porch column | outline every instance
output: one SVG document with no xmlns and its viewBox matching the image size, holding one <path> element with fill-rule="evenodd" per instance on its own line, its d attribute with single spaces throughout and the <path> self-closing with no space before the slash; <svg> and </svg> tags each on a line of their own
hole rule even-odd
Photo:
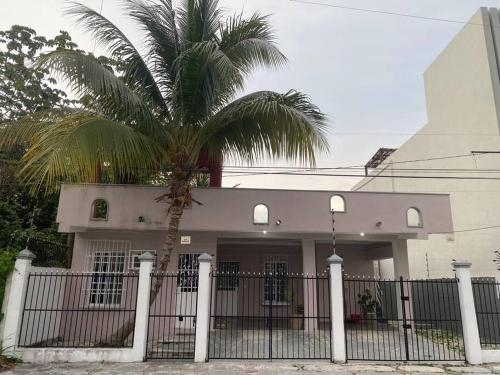
<svg viewBox="0 0 500 375">
<path fill-rule="evenodd" d="M 329 264 L 330 280 L 330 303 L 331 327 L 332 362 L 342 363 L 346 361 L 346 347 L 344 321 L 345 323 L 344 310 L 343 283 L 342 266 L 343 259 L 334 254 L 327 259 L 327 263 Z"/>
<path fill-rule="evenodd" d="M 398 239 L 393 241 L 392 242 L 392 249 L 394 269 L 394 276 L 396 281 L 402 276 L 405 281 L 409 278 L 409 265 L 408 258 L 407 239 Z M 401 300 L 401 289 L 399 284 L 396 284 L 396 301 L 395 301 L 397 308 L 399 325 L 402 329 L 403 321 L 403 315 L 402 304 L 407 302 Z M 406 304 L 406 315 L 408 319 L 411 315 L 411 306 L 408 304 Z M 405 295 L 409 296 L 410 291 L 405 282 L 403 285 Z"/>
<path fill-rule="evenodd" d="M 482 357 L 479 333 L 472 286 L 470 270 L 471 266 L 471 262 L 457 260 L 451 264 L 456 272 L 456 276 L 458 280 L 458 285 L 459 299 L 462 323 L 463 331 L 464 343 L 466 358 L 467 362 L 471 364 L 482 364 Z"/>
<path fill-rule="evenodd" d="M 315 277 L 316 273 L 316 259 L 315 240 L 302 240 L 302 252 L 303 272 L 304 276 L 303 283 L 303 292 L 304 316 L 309 318 L 304 318 L 304 329 L 307 331 L 313 331 L 318 329 L 318 322 L 317 315 L 318 308 L 316 280 L 310 277 Z"/>
<path fill-rule="evenodd" d="M 198 257 L 199 264 L 197 304 L 196 326 L 195 347 L 195 362 L 206 362 L 208 359 L 208 337 L 209 333 L 210 299 L 211 279 L 210 281 L 211 262 L 212 258 L 209 254 L 205 253 Z"/>
<path fill-rule="evenodd" d="M 17 345 L 20 332 L 25 298 L 27 289 L 28 279 L 30 273 L 32 261 L 36 256 L 26 248 L 20 252 L 16 258 L 15 264 L 8 293 L 8 299 L 4 300 L 4 304 L 7 303 L 4 321 L 4 328 L 2 342 L 2 347 L 6 349 L 4 354 L 13 354 Z"/>
</svg>

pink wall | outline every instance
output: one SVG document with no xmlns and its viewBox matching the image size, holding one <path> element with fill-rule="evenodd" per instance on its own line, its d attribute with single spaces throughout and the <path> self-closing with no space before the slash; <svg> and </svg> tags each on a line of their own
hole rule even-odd
<svg viewBox="0 0 500 375">
<path fill-rule="evenodd" d="M 181 225 L 181 231 L 250 233 L 260 232 L 265 228 L 270 234 L 331 233 L 331 219 L 329 211 L 329 200 L 332 194 L 340 194 L 345 198 L 347 212 L 336 214 L 336 229 L 339 234 L 393 234 L 424 238 L 428 233 L 445 232 L 453 232 L 449 195 L 351 192 L 338 192 L 213 188 L 194 189 L 193 195 L 202 205 L 193 204 L 192 209 L 186 209 Z M 165 188 L 128 185 L 63 185 L 61 189 L 59 208 L 57 220 L 61 232 L 81 231 L 85 228 L 151 231 L 166 230 L 166 203 L 156 203 L 155 199 L 165 192 Z M 107 221 L 90 221 L 91 204 L 97 198 L 105 198 L 109 204 L 109 217 Z M 253 206 L 262 202 L 269 207 L 270 217 L 270 224 L 265 226 L 252 224 Z M 417 207 L 422 211 L 424 226 L 421 228 L 407 228 L 405 212 L 410 207 Z M 274 223 L 279 219 L 282 223 L 278 226 Z M 144 221 L 139 223 L 139 216 L 143 217 Z M 377 226 L 377 221 L 383 224 Z"/>
</svg>

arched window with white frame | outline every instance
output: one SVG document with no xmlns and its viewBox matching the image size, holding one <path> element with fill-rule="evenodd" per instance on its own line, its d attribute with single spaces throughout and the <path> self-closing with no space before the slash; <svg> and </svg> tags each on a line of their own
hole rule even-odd
<svg viewBox="0 0 500 375">
<path fill-rule="evenodd" d="M 418 209 L 414 207 L 409 207 L 406 213 L 407 226 L 410 227 L 421 227 L 423 226 L 422 215 L 419 209 Z"/>
<path fill-rule="evenodd" d="M 268 207 L 264 204 L 258 204 L 254 207 L 253 216 L 253 223 L 255 224 L 264 225 L 269 224 L 269 211 Z"/>
<path fill-rule="evenodd" d="M 346 212 L 346 206 L 344 197 L 340 195 L 332 195 L 330 199 L 330 211 L 339 212 Z"/>
</svg>

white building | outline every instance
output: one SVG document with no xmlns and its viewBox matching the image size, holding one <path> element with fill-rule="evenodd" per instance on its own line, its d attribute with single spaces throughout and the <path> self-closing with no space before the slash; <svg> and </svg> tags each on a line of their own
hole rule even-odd
<svg viewBox="0 0 500 375">
<path fill-rule="evenodd" d="M 500 58 L 500 13 L 498 9 L 481 8 L 463 28 L 425 72 L 424 77 L 427 104 L 428 122 L 425 126 L 369 173 L 369 176 L 356 185 L 353 190 L 362 191 L 417 192 L 450 193 L 455 234 L 434 234 L 425 242 L 409 241 L 409 260 L 411 277 L 435 277 L 450 276 L 452 272 L 449 265 L 453 259 L 469 259 L 473 265 L 472 272 L 474 276 L 493 276 L 497 274 L 494 251 L 500 249 Z M 400 178 L 404 176 L 440 176 L 448 178 Z M 463 176 L 474 177 L 478 179 L 449 178 Z M 386 177 L 372 178 L 376 175 Z"/>
</svg>

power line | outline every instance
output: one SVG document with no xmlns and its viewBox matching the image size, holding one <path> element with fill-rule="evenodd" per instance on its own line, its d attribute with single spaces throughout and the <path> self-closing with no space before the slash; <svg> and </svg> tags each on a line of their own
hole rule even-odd
<svg viewBox="0 0 500 375">
<path fill-rule="evenodd" d="M 313 171 L 365 171 L 365 168 L 360 166 L 352 167 L 278 167 L 256 166 L 255 167 L 249 166 L 224 166 L 223 168 L 226 172 L 233 173 L 244 173 L 262 170 L 270 170 L 275 172 L 286 171 L 304 172 Z M 488 169 L 466 168 L 391 168 L 391 171 L 408 172 L 413 172 L 430 173 L 434 172 L 447 173 L 500 173 L 500 169 Z M 385 166 L 389 166 L 392 164 L 385 164 Z"/>
<path fill-rule="evenodd" d="M 427 161 L 442 160 L 458 158 L 469 157 L 474 157 L 474 155 L 470 153 L 460 154 L 438 157 L 433 157 L 417 159 L 401 160 L 397 161 L 385 162 L 381 163 L 380 166 L 384 166 L 392 164 L 398 164 L 416 162 Z M 364 169 L 365 165 L 354 165 L 349 167 L 350 168 L 358 167 Z M 295 169 L 299 169 L 303 167 L 295 167 L 283 167 L 281 168 Z M 323 168 L 302 168 L 305 169 L 312 170 L 317 169 L 319 170 Z M 341 168 L 343 167 L 331 167 L 329 168 L 327 167 L 322 169 L 328 169 Z M 234 166 L 236 167 L 247 168 L 247 166 Z M 268 168 L 274 168 L 272 167 L 265 167 Z M 231 166 L 225 166 L 229 168 Z M 252 168 L 249 165 L 248 168 Z M 347 167 L 345 167 L 344 168 L 349 168 Z"/>
<path fill-rule="evenodd" d="M 371 13 L 394 16 L 425 20 L 429 21 L 444 22 L 449 23 L 466 25 L 485 26 L 484 24 L 466 21 L 454 20 L 443 18 L 423 16 L 415 15 L 416 14 L 403 13 L 364 8 L 345 6 L 334 4 L 313 1 L 303 0 L 288 0 L 291 2 L 300 3 L 309 5 L 320 6 L 355 11 L 360 12 Z M 496 25 L 490 25 L 493 27 L 497 27 Z"/>
<path fill-rule="evenodd" d="M 275 175 L 298 176 L 328 177 L 344 177 L 367 178 L 382 178 L 405 179 L 426 179 L 449 180 L 496 180 L 500 181 L 500 176 L 496 177 L 482 176 L 431 176 L 413 175 L 415 176 L 407 175 L 377 175 L 367 176 L 363 174 L 352 174 L 344 173 L 346 174 L 332 173 L 313 173 L 284 171 L 278 172 L 241 172 L 234 171 L 236 172 L 227 172 L 231 174 L 222 177 L 258 176 L 256 175 Z"/>
<path fill-rule="evenodd" d="M 475 231 L 480 231 L 490 229 L 500 228 L 500 225 L 492 225 L 490 226 L 480 227 L 464 229 L 459 230 L 455 230 L 452 232 L 444 232 L 432 233 L 435 234 L 439 234 L 458 233 L 463 233 Z"/>
<path fill-rule="evenodd" d="M 490 137 L 493 136 L 499 136 L 499 134 L 477 133 L 413 133 L 407 132 L 409 133 L 401 132 L 396 133 L 386 132 L 376 132 L 370 133 L 366 132 L 342 132 L 344 131 L 337 132 L 333 131 L 331 135 L 338 136 L 486 136 Z"/>
</svg>

